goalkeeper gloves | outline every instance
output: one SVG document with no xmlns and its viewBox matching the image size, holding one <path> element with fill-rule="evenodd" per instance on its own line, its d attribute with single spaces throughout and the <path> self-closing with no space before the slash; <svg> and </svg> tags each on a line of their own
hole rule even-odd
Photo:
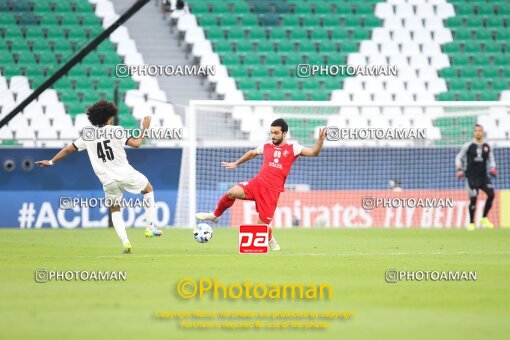
<svg viewBox="0 0 510 340">
<path fill-rule="evenodd" d="M 494 168 L 490 170 L 490 174 L 496 177 L 497 176 L 497 172 L 496 168 Z"/>
<path fill-rule="evenodd" d="M 464 177 L 464 175 L 463 171 L 459 169 L 458 171 L 457 169 L 457 174 L 456 176 L 458 180 L 459 180 Z"/>
</svg>

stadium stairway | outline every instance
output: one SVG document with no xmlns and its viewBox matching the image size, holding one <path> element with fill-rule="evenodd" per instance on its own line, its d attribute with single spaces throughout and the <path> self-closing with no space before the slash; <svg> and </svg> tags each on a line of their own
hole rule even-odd
<svg viewBox="0 0 510 340">
<path fill-rule="evenodd" d="M 179 47 L 176 34 L 171 34 L 169 29 L 168 20 L 163 20 L 161 10 L 154 0 L 146 5 L 125 24 L 142 55 L 146 64 L 155 65 L 183 65 L 192 64 L 190 59 L 186 59 L 186 53 Z M 180 115 L 184 115 L 184 106 L 188 104 L 189 100 L 210 99 L 208 92 L 201 84 L 201 77 L 179 76 L 172 76 L 158 75 L 157 78 L 162 90 L 166 93 L 168 100 L 175 104 L 174 110 Z M 118 14 L 127 9 L 130 3 L 123 0 L 111 0 Z"/>
</svg>

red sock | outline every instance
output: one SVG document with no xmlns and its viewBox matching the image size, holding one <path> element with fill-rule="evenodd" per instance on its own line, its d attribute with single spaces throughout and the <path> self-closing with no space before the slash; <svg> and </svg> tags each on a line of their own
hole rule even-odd
<svg viewBox="0 0 510 340">
<path fill-rule="evenodd" d="M 235 200 L 236 199 L 232 199 L 228 198 L 227 194 L 226 194 L 222 196 L 217 205 L 217 207 L 214 212 L 214 215 L 217 217 L 221 216 L 225 210 L 229 208 L 234 204 Z"/>
</svg>

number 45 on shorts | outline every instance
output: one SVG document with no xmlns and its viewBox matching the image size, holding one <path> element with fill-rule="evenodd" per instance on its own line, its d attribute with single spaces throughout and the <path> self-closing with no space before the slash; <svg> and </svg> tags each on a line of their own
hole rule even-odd
<svg viewBox="0 0 510 340">
<path fill-rule="evenodd" d="M 266 225 L 248 225 L 239 225 L 239 254 L 268 254 L 269 231 L 269 227 Z"/>
</svg>

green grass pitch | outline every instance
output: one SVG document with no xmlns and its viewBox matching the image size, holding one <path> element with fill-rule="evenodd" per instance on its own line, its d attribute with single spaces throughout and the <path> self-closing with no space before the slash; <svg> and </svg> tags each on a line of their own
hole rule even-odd
<svg viewBox="0 0 510 340">
<path fill-rule="evenodd" d="M 235 339 L 276 339 L 284 337 L 295 339 L 432 339 L 437 338 L 460 339 L 507 339 L 510 331 L 510 230 L 396 230 L 373 229 L 364 230 L 304 229 L 279 230 L 275 233 L 282 247 L 281 252 L 264 255 L 239 255 L 237 251 L 237 230 L 217 228 L 210 244 L 198 244 L 193 240 L 191 230 L 166 230 L 162 239 L 145 239 L 141 229 L 128 230 L 134 253 L 130 255 L 120 255 L 121 247 L 114 230 L 0 230 L 0 339 L 56 339 L 61 338 L 84 339 L 200 339 L 214 337 L 224 340 Z M 239 330 L 217 329 L 181 329 L 178 320 L 159 320 L 154 317 L 155 311 L 224 311 L 353 311 L 358 314 L 352 319 L 331 321 L 329 329 L 245 329 Z M 333 285 L 333 298 L 329 300 L 217 300 L 209 298 L 185 300 L 177 295 L 176 286 L 179 279 L 188 278 L 216 278 L 224 284 L 242 283 L 248 280 L 253 283 L 327 283 Z M 477 271 L 477 282 L 411 282 L 385 283 L 384 273 L 387 269 L 408 270 L 430 270 Z M 102 282 L 58 281 L 35 283 L 34 271 L 41 268 L 52 270 L 127 270 L 127 281 Z"/>
</svg>

